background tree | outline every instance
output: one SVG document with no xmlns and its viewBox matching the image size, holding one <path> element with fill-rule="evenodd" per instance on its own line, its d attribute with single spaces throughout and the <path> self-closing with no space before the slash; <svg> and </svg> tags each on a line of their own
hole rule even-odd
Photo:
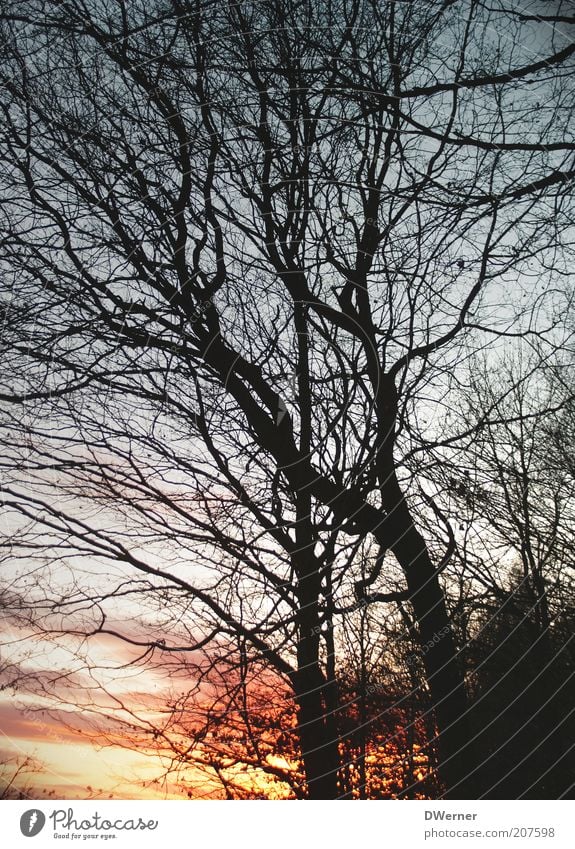
<svg viewBox="0 0 575 849">
<path fill-rule="evenodd" d="M 471 438 L 465 450 L 458 449 L 450 461 L 443 453 L 434 477 L 445 516 L 449 516 L 457 543 L 447 576 L 452 614 L 458 630 L 472 695 L 471 721 L 484 755 L 477 768 L 481 794 L 503 798 L 524 794 L 553 799 L 570 792 L 574 778 L 566 756 L 572 736 L 573 668 L 572 634 L 568 628 L 573 614 L 573 475 L 557 440 L 568 434 L 572 397 L 566 376 L 569 372 L 565 359 L 545 368 L 539 351 L 521 361 L 504 361 L 496 368 L 492 359 L 485 371 L 475 370 L 462 394 L 459 414 L 465 421 Z"/>
<path fill-rule="evenodd" d="M 372 2 L 296 3 L 107 2 L 30 0 L 5 6 L 1 34 L 8 60 L 3 71 L 3 294 L 4 498 L 11 545 L 24 559 L 14 579 L 35 581 L 27 596 L 38 626 L 60 634 L 112 634 L 159 651 L 199 652 L 217 639 L 244 643 L 293 689 L 308 796 L 337 798 L 340 754 L 335 716 L 338 623 L 353 604 L 407 604 L 420 645 L 438 734 L 440 770 L 448 794 L 474 795 L 465 686 L 440 576 L 454 549 L 447 529 L 421 486 L 427 453 L 438 445 L 433 410 L 450 400 L 458 364 L 498 340 L 527 344 L 534 335 L 557 344 L 565 300 L 554 283 L 569 267 L 574 143 L 565 129 L 574 104 L 565 78 L 572 70 L 575 47 L 568 39 L 569 16 L 527 15 L 506 3 L 448 2 L 435 6 Z M 436 551 L 423 532 L 431 508 L 445 545 Z"/>
</svg>

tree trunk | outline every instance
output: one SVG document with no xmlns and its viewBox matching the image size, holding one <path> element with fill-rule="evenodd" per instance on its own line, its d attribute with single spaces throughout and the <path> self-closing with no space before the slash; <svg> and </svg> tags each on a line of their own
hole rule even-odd
<svg viewBox="0 0 575 849">
<path fill-rule="evenodd" d="M 297 547 L 291 558 L 297 580 L 298 622 L 297 669 L 295 690 L 298 707 L 298 729 L 309 799 L 336 799 L 338 794 L 337 780 L 339 765 L 339 756 L 335 717 L 329 695 L 333 696 L 334 681 L 328 682 L 321 669 L 319 657 L 320 638 L 319 600 L 321 592 L 321 564 L 314 555 L 315 535 L 311 520 L 312 502 L 309 488 L 305 486 L 296 493 L 296 515 L 295 534 Z M 307 305 L 298 301 L 294 305 L 294 317 L 298 343 L 297 373 L 296 377 L 300 414 L 300 451 L 305 458 L 311 450 L 311 412 L 312 406 L 309 369 L 309 342 L 307 322 Z"/>
<path fill-rule="evenodd" d="M 475 759 L 471 753 L 467 694 L 462 670 L 457 659 L 454 639 L 442 589 L 424 539 L 416 527 L 397 477 L 394 456 L 394 447 L 398 400 L 394 381 L 390 375 L 383 375 L 380 380 L 377 403 L 380 444 L 377 460 L 382 503 L 387 515 L 393 517 L 394 539 L 391 548 L 405 575 L 411 603 L 417 622 L 422 653 L 437 727 L 439 756 L 438 763 L 440 777 L 445 785 L 447 798 L 475 798 L 473 791 Z"/>
<path fill-rule="evenodd" d="M 298 729 L 309 799 L 316 800 L 336 799 L 339 795 L 337 782 L 339 763 L 337 737 L 332 734 L 332 723 L 326 721 L 326 707 L 323 700 L 324 677 L 316 664 L 307 667 L 302 653 L 299 661 L 298 684 L 296 696 L 298 707 Z"/>
<path fill-rule="evenodd" d="M 405 500 L 402 495 L 393 512 L 396 523 L 398 540 L 393 551 L 405 574 L 411 602 L 418 624 L 422 653 L 438 731 L 439 771 L 446 788 L 446 798 L 475 798 L 473 791 L 474 776 L 470 774 L 474 766 L 474 758 L 471 750 L 468 717 L 468 703 L 462 669 L 458 663 L 453 635 L 443 592 L 423 538 L 414 525 Z"/>
<path fill-rule="evenodd" d="M 308 789 L 309 799 L 336 799 L 338 794 L 337 780 L 339 764 L 338 744 L 333 712 L 329 710 L 325 700 L 326 680 L 319 663 L 320 634 L 318 604 L 320 585 L 318 570 L 312 567 L 305 575 L 300 575 L 298 582 L 298 593 L 300 605 L 298 616 L 299 637 L 297 651 L 297 673 L 295 677 L 296 700 L 298 705 L 298 730 Z"/>
</svg>

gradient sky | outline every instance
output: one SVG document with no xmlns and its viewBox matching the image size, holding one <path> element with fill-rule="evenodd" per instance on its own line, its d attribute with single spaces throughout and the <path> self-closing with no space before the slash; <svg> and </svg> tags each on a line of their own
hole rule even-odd
<svg viewBox="0 0 575 849">
<path fill-rule="evenodd" d="M 43 795 L 50 791 L 58 798 L 86 798 L 92 795 L 119 798 L 181 798 L 181 794 L 169 792 L 166 787 L 154 786 L 143 787 L 141 782 L 150 782 L 163 771 L 157 758 L 145 753 L 127 750 L 120 745 L 99 746 L 90 726 L 91 715 L 81 707 L 70 710 L 72 729 L 55 714 L 40 713 L 38 709 L 55 704 L 48 698 L 31 692 L 13 699 L 6 692 L 0 696 L 0 725 L 2 761 L 6 763 L 5 774 L 9 778 L 13 770 L 9 764 L 27 757 L 33 757 L 44 766 L 40 772 L 25 775 L 24 782 Z M 20 672 L 28 676 L 28 687 L 33 691 L 35 677 L 76 668 L 72 661 L 72 653 L 61 640 L 57 646 L 51 641 L 41 644 L 36 640 L 26 639 L 26 635 L 13 626 L 4 633 L 7 645 L 18 645 L 21 658 Z M 109 668 L 107 685 L 110 692 L 139 707 L 151 702 L 161 686 L 159 676 L 150 669 L 129 669 L 115 672 Z M 135 652 L 133 648 L 112 637 L 100 636 L 90 641 L 90 660 L 93 665 L 104 664 L 117 668 L 133 659 Z M 81 690 L 82 683 L 89 683 L 83 672 L 75 672 L 70 679 L 54 690 L 65 702 L 73 700 L 104 705 L 103 698 Z M 11 650 L 11 670 L 13 675 L 17 661 L 15 652 Z"/>
</svg>

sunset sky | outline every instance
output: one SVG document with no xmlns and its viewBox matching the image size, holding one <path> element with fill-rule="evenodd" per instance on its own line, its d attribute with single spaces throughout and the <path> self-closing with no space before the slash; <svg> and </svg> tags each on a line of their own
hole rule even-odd
<svg viewBox="0 0 575 849">
<path fill-rule="evenodd" d="M 145 749 L 145 741 L 152 738 L 134 729 L 129 749 L 127 727 L 115 723 L 113 717 L 142 728 L 148 722 L 159 729 L 166 726 L 166 705 L 173 703 L 176 687 L 181 698 L 184 694 L 185 678 L 145 663 L 133 664 L 142 651 L 110 635 L 95 635 L 80 650 L 70 637 L 41 640 L 15 625 L 4 632 L 4 643 L 11 646 L 9 663 L 3 672 L 5 681 L 20 675 L 20 693 L 12 699 L 6 690 L 0 697 L 1 756 L 4 764 L 0 794 L 20 763 L 31 757 L 37 766 L 22 773 L 14 785 L 32 798 L 41 798 L 49 794 L 56 798 L 135 798 L 168 799 L 222 797 L 222 784 L 213 777 L 213 772 L 187 766 L 167 774 L 169 759 L 155 751 Z M 282 789 L 256 770 L 232 768 L 229 774 L 239 785 L 257 793 L 285 794 Z M 269 760 L 275 767 L 290 768 L 284 759 L 276 757 Z M 167 719 L 171 739 L 179 739 L 178 723 L 173 727 Z"/>
<path fill-rule="evenodd" d="M 575 789 L 575 765 L 566 761 L 565 739 L 575 738 L 574 692 L 575 362 L 573 156 L 575 49 L 565 2 L 539 16 L 539 2 L 321 0 L 223 3 L 153 0 L 7 0 L 0 16 L 0 41 L 7 56 L 0 71 L 0 586 L 0 798 L 119 799 L 407 799 L 562 798 Z"/>
<path fill-rule="evenodd" d="M 97 797 L 132 798 L 181 798 L 181 794 L 170 794 L 157 787 L 143 787 L 141 782 L 146 779 L 151 780 L 158 772 L 158 765 L 149 756 L 127 751 L 119 747 L 106 747 L 98 750 L 93 743 L 82 743 L 80 737 L 48 719 L 32 719 L 25 716 L 4 699 L 0 704 L 3 742 L 1 757 L 9 763 L 16 757 L 35 756 L 45 767 L 37 774 L 29 774 L 24 782 L 41 797 L 53 790 L 55 798 L 89 798 L 92 794 Z"/>
<path fill-rule="evenodd" d="M 150 669 L 121 668 L 136 656 L 135 650 L 114 637 L 100 636 L 92 638 L 86 654 L 90 659 L 92 682 L 88 681 L 89 674 L 73 669 L 79 665 L 73 656 L 73 646 L 61 641 L 56 645 L 48 641 L 43 645 L 12 628 L 5 639 L 7 645 L 18 646 L 21 659 L 20 673 L 27 675 L 29 688 L 34 691 L 34 678 L 42 682 L 46 673 L 52 678 L 58 672 L 73 672 L 60 687 L 51 685 L 50 689 L 62 698 L 61 722 L 50 696 L 20 693 L 16 701 L 4 692 L 0 697 L 0 723 L 2 758 L 6 763 L 3 781 L 10 780 L 16 760 L 32 757 L 42 766 L 38 771 L 27 772 L 20 783 L 42 796 L 52 791 L 56 798 L 86 798 L 90 796 L 122 798 L 181 798 L 181 793 L 173 792 L 166 785 L 150 784 L 163 773 L 158 757 L 105 742 L 89 727 L 94 718 L 89 711 L 105 705 L 102 693 L 81 688 L 95 685 L 97 678 L 105 681 L 110 694 L 141 709 L 147 704 L 151 708 L 154 697 L 163 685 L 158 675 Z M 16 652 L 11 650 L 12 673 L 16 664 Z M 67 727 L 65 709 L 67 713 L 74 728 Z M 65 703 L 74 699 L 79 703 L 76 707 Z M 52 715 L 41 710 L 52 706 Z"/>
</svg>

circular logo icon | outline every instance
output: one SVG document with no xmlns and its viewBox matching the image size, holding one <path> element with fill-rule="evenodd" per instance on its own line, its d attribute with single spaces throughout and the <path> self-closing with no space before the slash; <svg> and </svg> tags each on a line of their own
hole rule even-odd
<svg viewBox="0 0 575 849">
<path fill-rule="evenodd" d="M 21 831 L 24 836 L 33 837 L 39 834 L 44 827 L 46 819 L 44 813 L 37 809 L 31 809 L 22 814 L 20 821 L 20 827 Z"/>
</svg>

